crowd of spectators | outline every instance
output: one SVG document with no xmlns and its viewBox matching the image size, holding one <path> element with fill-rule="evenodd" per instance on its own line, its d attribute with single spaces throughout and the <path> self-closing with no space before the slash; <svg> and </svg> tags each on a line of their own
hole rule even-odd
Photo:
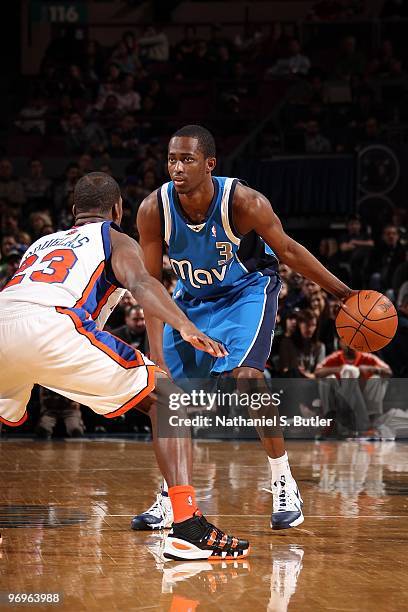
<svg viewBox="0 0 408 612">
<path fill-rule="evenodd" d="M 280 297 L 275 338 L 269 363 L 270 370 L 275 374 L 289 374 L 296 377 L 302 376 L 313 377 L 317 365 L 329 354 L 339 349 L 339 340 L 335 328 L 335 320 L 338 309 L 338 302 L 312 281 L 303 278 L 295 271 L 290 270 L 286 264 L 281 264 L 279 272 L 283 282 Z M 392 224 L 386 225 L 378 239 L 373 239 L 370 234 L 363 230 L 360 218 L 355 214 L 347 219 L 344 232 L 335 237 L 322 238 L 317 255 L 325 266 L 353 288 L 369 288 L 386 294 L 396 305 L 402 314 L 395 342 L 399 342 L 400 333 L 405 334 L 403 320 L 408 297 L 408 245 L 405 234 L 406 228 Z M 386 352 L 388 356 L 393 353 L 393 374 L 397 377 L 405 377 L 407 373 L 406 355 L 399 350 L 394 350 L 391 342 Z"/>
<path fill-rule="evenodd" d="M 319 22 L 328 22 L 340 20 L 349 20 L 360 17 L 364 13 L 365 5 L 366 3 L 362 0 L 318 0 L 312 7 L 307 17 L 309 20 Z"/>
<path fill-rule="evenodd" d="M 43 59 L 39 74 L 34 78 L 28 78 L 23 89 L 21 108 L 14 122 L 14 131 L 10 135 L 10 142 L 16 143 L 51 153 L 73 155 L 85 152 L 108 161 L 113 158 L 142 158 L 146 146 L 164 138 L 172 125 L 184 120 L 187 112 L 197 121 L 216 122 L 221 132 L 227 135 L 234 132 L 238 125 L 234 120 L 256 116 L 258 105 L 256 78 L 262 73 L 264 61 L 272 60 L 274 52 L 268 53 L 265 34 L 230 39 L 224 36 L 220 26 L 215 25 L 207 39 L 198 36 L 194 27 L 186 27 L 183 38 L 171 48 L 166 31 L 151 26 L 140 32 L 125 31 L 115 45 L 110 47 L 96 40 L 80 41 L 65 31 L 50 43 Z M 263 60 L 257 71 L 253 73 L 254 63 L 262 55 Z M 27 137 L 19 141 L 15 134 Z"/>
<path fill-rule="evenodd" d="M 408 246 L 405 235 L 406 228 L 395 224 L 386 225 L 377 239 L 373 239 L 363 228 L 359 216 L 353 215 L 347 220 L 344 233 L 322 239 L 319 248 L 319 259 L 334 273 L 355 288 L 363 287 L 379 291 L 387 295 L 397 307 L 399 321 L 396 335 L 393 341 L 376 355 L 358 353 L 341 344 L 334 324 L 339 307 L 338 301 L 324 291 L 314 282 L 304 278 L 281 263 L 279 270 L 283 283 L 280 295 L 275 337 L 267 367 L 267 375 L 273 377 L 281 376 L 304 380 L 316 380 L 316 385 L 307 387 L 300 408 L 305 416 L 320 414 L 326 416 L 318 407 L 322 406 L 327 410 L 329 394 L 326 387 L 322 387 L 321 380 L 325 376 L 341 378 L 361 378 L 362 385 L 351 384 L 346 391 L 336 390 L 349 411 L 349 418 L 343 418 L 343 427 L 337 423 L 336 433 L 350 434 L 352 430 L 362 432 L 358 424 L 364 423 L 367 435 L 372 436 L 376 422 L 380 423 L 383 412 L 383 402 L 387 387 L 386 382 L 374 382 L 377 377 L 391 377 L 406 378 L 408 373 L 408 281 Z M 343 413 L 347 412 L 342 404 Z"/>
<path fill-rule="evenodd" d="M 290 152 L 319 154 L 324 153 L 352 153 L 372 144 L 395 144 L 396 131 L 400 142 L 404 136 L 404 123 L 407 118 L 406 103 L 408 92 L 408 75 L 405 68 L 407 59 L 404 44 L 397 36 L 385 37 L 377 48 L 364 39 L 353 34 L 349 33 L 338 38 L 337 48 L 312 50 L 309 55 L 301 50 L 299 45 L 293 47 L 290 57 L 279 61 L 270 69 L 270 73 L 276 74 L 278 70 L 304 75 L 291 90 L 279 115 L 283 143 L 281 147 Z"/>
<path fill-rule="evenodd" d="M 256 28 L 230 41 L 219 26 L 214 26 L 208 41 L 197 36 L 194 28 L 186 27 L 183 39 L 171 48 L 165 31 L 150 27 L 138 36 L 127 30 L 112 49 L 93 41 L 83 43 L 57 38 L 50 43 L 37 78 L 30 84 L 27 99 L 14 123 L 14 130 L 33 139 L 42 152 L 28 160 L 25 172 L 16 176 L 11 155 L 0 158 L 0 289 L 12 277 L 27 246 L 41 236 L 72 226 L 73 189 L 80 176 L 95 169 L 113 174 L 114 161 L 122 161 L 120 181 L 124 205 L 123 229 L 137 239 L 135 220 L 142 199 L 167 179 L 165 146 L 171 124 L 162 118 L 171 115 L 185 124 L 179 92 L 193 92 L 197 113 L 206 111 L 200 104 L 204 89 L 213 77 L 216 81 L 214 108 L 222 117 L 242 119 L 246 101 L 257 99 L 267 78 L 295 78 L 296 86 L 281 114 L 283 128 L 287 134 L 286 142 L 291 149 L 291 134 L 300 135 L 304 153 L 349 152 L 368 142 L 383 142 L 385 123 L 402 118 L 407 81 L 402 50 L 385 38 L 378 49 L 368 49 L 351 34 L 340 39 L 330 67 L 302 48 L 293 25 L 276 23 L 267 34 Z M 363 226 L 358 215 L 344 220 L 344 232 L 322 238 L 315 254 L 331 271 L 355 288 L 366 287 L 386 293 L 399 309 L 399 325 L 396 337 L 382 357 L 390 365 L 394 376 L 407 377 L 408 289 L 407 223 L 405 211 L 396 211 L 393 221 L 377 232 Z M 265 374 L 314 380 L 325 358 L 340 350 L 334 322 L 339 304 L 318 286 L 282 264 L 279 269 L 283 284 L 280 296 L 275 338 Z M 109 329 L 127 342 L 148 353 L 143 312 L 128 293 L 109 321 Z M 311 21 L 344 19 L 363 11 L 363 2 L 322 0 L 315 5 L 309 17 Z M 145 431 L 147 421 L 126 414 L 114 424 L 84 416 L 86 429 L 93 431 L 122 427 L 124 431 Z M 53 395 L 42 393 L 37 400 L 42 409 L 36 433 L 51 436 L 55 423 Z M 41 159 L 52 147 L 72 160 L 59 178 L 48 177 Z M 84 429 L 77 406 L 66 406 L 65 414 L 72 435 L 82 435 Z M 171 294 L 175 285 L 175 277 L 165 256 L 163 281 Z M 383 98 L 377 83 L 398 85 L 394 97 Z M 391 11 L 400 2 L 385 2 L 384 11 Z M 209 128 L 212 121 L 201 119 Z M 51 406 L 48 421 L 45 412 Z M 222 129 L 219 141 L 222 149 Z"/>
<path fill-rule="evenodd" d="M 323 237 L 315 253 L 330 270 L 354 288 L 369 288 L 386 293 L 399 309 L 399 326 L 395 339 L 384 352 L 383 358 L 392 368 L 393 376 L 407 378 L 408 282 L 408 249 L 406 229 L 406 216 L 403 211 L 397 211 L 394 223 L 386 224 L 379 235 L 373 235 L 368 228 L 364 228 L 358 215 L 351 215 L 344 223 L 344 230 L 330 236 Z M 1 232 L 0 287 L 4 286 L 17 270 L 22 254 L 31 242 L 56 230 L 70 228 L 73 222 L 72 213 L 73 188 L 80 176 L 94 168 L 92 156 L 83 153 L 75 162 L 69 164 L 63 177 L 55 184 L 45 175 L 41 161 L 33 158 L 28 165 L 27 176 L 20 179 L 14 176 L 12 162 L 7 159 L 0 160 L 0 188 L 2 213 Z M 335 327 L 335 319 L 338 308 L 338 302 L 318 286 L 284 264 L 280 264 L 279 272 L 283 283 L 280 295 L 275 337 L 265 375 L 273 377 L 280 376 L 314 380 L 324 359 L 341 349 Z M 128 293 L 108 321 L 108 328 L 127 342 L 149 353 L 143 311 Z M 140 180 L 128 176 L 121 184 L 126 213 L 123 226 L 128 233 L 136 237 L 135 222 L 138 206 L 142 199 L 157 186 L 156 174 L 148 163 Z M 121 427 L 125 431 L 144 431 L 148 425 L 143 417 L 125 415 L 117 422 L 109 424 L 96 417 L 88 420 L 87 427 L 94 431 L 115 430 Z M 55 398 L 42 394 L 39 399 L 41 407 L 40 424 L 37 428 L 38 435 L 50 435 L 55 425 Z M 175 286 L 175 279 L 168 257 L 163 255 L 163 281 L 171 295 Z M 63 416 L 70 424 L 78 422 L 78 408 L 65 406 Z M 81 435 L 83 427 L 72 427 L 75 435 Z M 46 405 L 51 405 L 50 415 L 46 415 Z M 103 169 L 109 173 L 110 169 L 106 163 Z"/>
<path fill-rule="evenodd" d="M 186 26 L 178 42 L 170 46 L 168 32 L 157 26 L 125 31 L 115 45 L 109 46 L 98 40 L 80 40 L 66 30 L 50 42 L 41 64 L 39 74 L 24 81 L 19 111 L 14 120 L 9 139 L 11 149 L 32 148 L 32 154 L 75 155 L 86 153 L 107 163 L 113 159 L 144 159 L 146 147 L 166 138 L 169 131 L 187 119 L 215 127 L 230 149 L 253 127 L 262 115 L 268 116 L 285 94 L 287 101 L 279 115 L 280 135 L 278 148 L 282 151 L 311 153 L 348 152 L 369 143 L 386 141 L 388 127 L 403 123 L 407 116 L 408 79 L 406 65 L 405 41 L 398 32 L 384 30 L 379 45 L 371 32 L 365 36 L 353 28 L 353 18 L 365 13 L 365 3 L 358 0 L 323 0 L 315 4 L 301 29 L 296 24 L 276 22 L 270 25 L 250 25 L 234 36 L 226 34 L 221 25 L 215 24 L 203 35 L 193 26 Z M 404 16 L 406 3 L 389 0 L 384 5 L 382 18 L 395 22 L 397 15 Z M 335 30 L 329 41 L 319 38 L 319 28 L 326 23 L 350 22 L 350 28 Z M 267 85 L 270 79 L 286 82 L 285 86 Z"/>
</svg>

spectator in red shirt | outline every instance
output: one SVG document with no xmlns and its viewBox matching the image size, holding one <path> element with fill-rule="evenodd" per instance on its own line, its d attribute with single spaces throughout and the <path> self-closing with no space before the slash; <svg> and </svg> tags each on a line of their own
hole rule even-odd
<svg viewBox="0 0 408 612">
<path fill-rule="evenodd" d="M 375 355 L 357 351 L 340 342 L 341 350 L 334 352 L 317 365 L 315 372 L 316 378 L 325 379 L 320 381 L 319 389 L 322 408 L 325 416 L 331 410 L 336 411 L 338 429 L 347 422 L 348 428 L 359 434 L 374 435 L 372 429 L 377 418 L 383 414 L 383 401 L 387 387 L 387 382 L 383 379 L 392 376 L 391 368 Z"/>
<path fill-rule="evenodd" d="M 363 378 L 366 380 L 375 375 L 380 376 L 391 376 L 392 372 L 388 365 L 380 359 L 374 354 L 356 351 L 340 341 L 341 350 L 336 351 L 325 358 L 316 368 L 316 376 L 319 371 L 319 377 L 326 377 L 331 375 L 335 375 L 337 379 L 348 378 Z M 349 366 L 353 366 L 358 372 L 351 370 Z"/>
</svg>

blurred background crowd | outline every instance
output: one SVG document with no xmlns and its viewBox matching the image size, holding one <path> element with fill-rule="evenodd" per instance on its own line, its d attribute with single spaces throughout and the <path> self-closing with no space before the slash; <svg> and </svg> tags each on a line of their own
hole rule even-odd
<svg viewBox="0 0 408 612">
<path fill-rule="evenodd" d="M 202 123 L 215 134 L 219 156 L 217 173 L 243 177 L 270 197 L 289 233 L 306 245 L 329 269 L 354 288 L 371 288 L 387 294 L 399 310 L 399 326 L 395 340 L 378 356 L 391 370 L 383 373 L 381 363 L 368 365 L 370 375 L 408 377 L 408 286 L 407 201 L 402 167 L 408 133 L 408 48 L 405 43 L 408 13 L 407 0 L 377 1 L 375 13 L 365 0 L 323 0 L 307 4 L 302 21 L 276 20 L 273 13 L 268 24 L 248 21 L 232 28 L 219 23 L 170 25 L 164 21 L 123 28 L 113 43 L 110 36 L 90 37 L 83 28 L 65 26 L 52 29 L 36 71 L 13 80 L 0 119 L 0 255 L 0 288 L 12 277 L 27 246 L 39 237 L 72 226 L 73 191 L 78 178 L 96 169 L 113 175 L 121 186 L 124 205 L 123 230 L 137 239 L 135 220 L 142 199 L 167 180 L 166 147 L 171 132 L 187 123 Z M 307 379 L 319 378 L 319 364 L 340 349 L 334 323 L 339 304 L 315 284 L 282 264 L 279 271 L 282 281 L 275 338 L 266 371 L 267 377 L 286 376 Z M 73 436 L 100 431 L 145 432 L 148 424 L 144 417 L 129 413 L 109 423 L 68 401 L 63 411 L 55 409 L 57 399 L 49 392 L 36 389 L 33 394 L 31 416 L 25 428 L 45 437 L 63 431 Z M 127 342 L 148 353 L 143 311 L 128 294 L 108 321 L 108 328 Z M 298 193 L 289 193 L 294 172 L 301 167 L 308 177 L 316 160 L 320 173 L 324 163 L 337 164 L 334 170 L 309 182 L 303 173 Z M 164 282 L 170 294 L 176 281 L 166 254 L 163 259 Z M 281 198 L 270 170 L 277 155 L 279 176 L 286 189 Z M 342 193 L 342 167 L 349 167 L 350 191 Z M 119 10 L 133 9 L 137 2 L 118 3 Z M 306 209 L 301 203 L 309 197 Z"/>
</svg>

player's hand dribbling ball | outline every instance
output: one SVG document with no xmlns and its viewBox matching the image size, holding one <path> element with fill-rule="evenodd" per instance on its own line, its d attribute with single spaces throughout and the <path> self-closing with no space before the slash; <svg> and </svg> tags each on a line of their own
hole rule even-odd
<svg viewBox="0 0 408 612">
<path fill-rule="evenodd" d="M 375 352 L 386 346 L 393 338 L 397 330 L 398 320 L 396 309 L 390 300 L 381 293 L 370 290 L 362 290 L 348 298 L 340 310 L 336 318 L 336 326 L 339 337 L 346 344 L 357 351 L 370 352 Z"/>
</svg>

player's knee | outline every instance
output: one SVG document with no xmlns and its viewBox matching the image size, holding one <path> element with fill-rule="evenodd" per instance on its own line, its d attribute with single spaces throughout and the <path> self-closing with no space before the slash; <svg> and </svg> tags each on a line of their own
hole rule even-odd
<svg viewBox="0 0 408 612">
<path fill-rule="evenodd" d="M 239 367 L 234 370 L 234 373 L 237 380 L 248 379 L 263 379 L 264 377 L 262 372 L 254 368 L 248 367 Z"/>
<path fill-rule="evenodd" d="M 137 409 L 149 416 L 152 417 L 158 403 L 161 403 L 163 400 L 163 395 L 167 394 L 163 392 L 164 389 L 173 384 L 165 373 L 161 371 L 155 371 L 155 387 L 153 391 L 137 405 Z"/>
<path fill-rule="evenodd" d="M 234 375 L 236 379 L 237 388 L 240 393 L 247 393 L 251 394 L 262 390 L 266 390 L 266 383 L 264 378 L 263 373 L 253 368 L 247 367 L 241 367 L 243 368 L 238 368 L 234 371 Z"/>
<path fill-rule="evenodd" d="M 141 412 L 149 416 L 151 416 L 151 412 L 156 400 L 155 396 L 154 391 L 151 393 L 141 401 L 137 404 L 136 408 Z"/>
<path fill-rule="evenodd" d="M 177 415 L 186 414 L 187 410 L 186 396 L 188 395 L 167 376 L 160 373 L 156 380 L 155 397 L 156 395 L 157 416 L 164 419 L 172 413 L 168 411 L 173 411 L 177 410 Z"/>
</svg>

